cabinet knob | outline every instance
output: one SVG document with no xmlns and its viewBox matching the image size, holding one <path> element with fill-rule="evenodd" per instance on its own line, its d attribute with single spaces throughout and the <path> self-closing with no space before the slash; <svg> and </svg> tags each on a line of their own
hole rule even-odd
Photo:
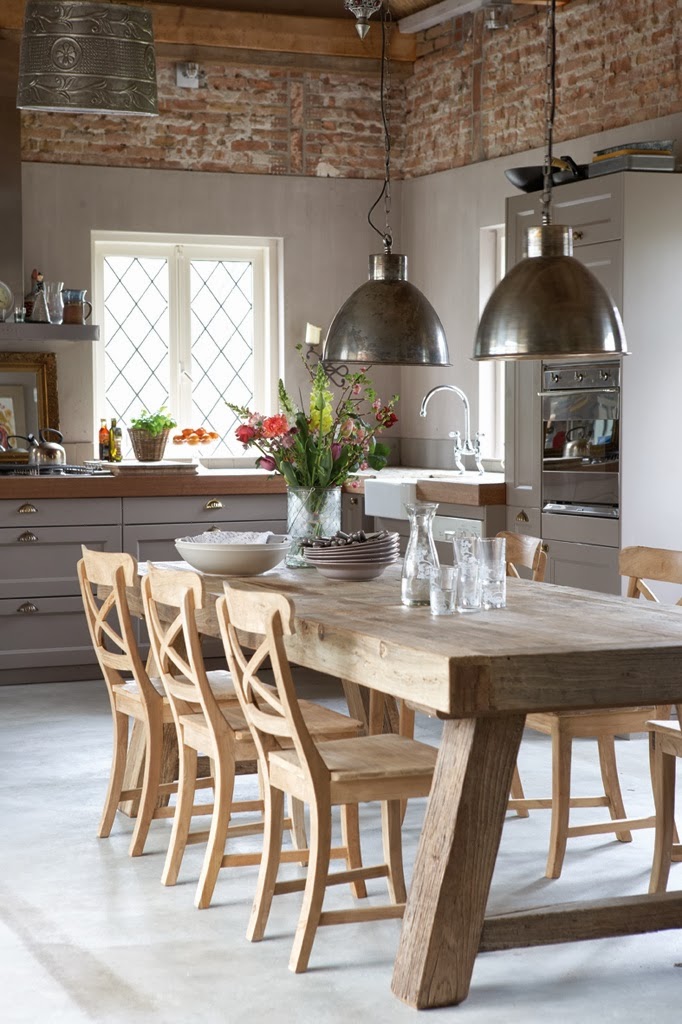
<svg viewBox="0 0 682 1024">
<path fill-rule="evenodd" d="M 575 241 L 579 241 L 583 239 L 584 237 L 584 232 L 580 230 L 574 230 L 573 233 L 573 240 Z"/>
<path fill-rule="evenodd" d="M 18 514 L 26 514 L 37 513 L 38 509 L 30 502 L 26 502 L 20 506 L 17 510 Z"/>
<path fill-rule="evenodd" d="M 206 532 L 220 532 L 220 528 L 217 524 L 212 524 L 208 529 Z"/>
<path fill-rule="evenodd" d="M 223 509 L 223 503 L 217 498 L 213 498 L 206 503 L 204 507 L 205 510 L 216 510 Z"/>
<path fill-rule="evenodd" d="M 37 542 L 38 540 L 37 536 L 31 531 L 27 530 L 20 534 L 17 538 L 17 542 L 22 543 L 26 543 Z"/>
<path fill-rule="evenodd" d="M 529 523 L 529 518 L 525 511 L 521 510 L 515 517 L 515 521 L 521 523 Z"/>
<path fill-rule="evenodd" d="M 39 609 L 30 601 L 26 601 L 17 608 L 16 611 L 19 614 L 33 614 L 38 613 Z"/>
<path fill-rule="evenodd" d="M 351 496 L 350 499 L 350 504 L 355 506 L 358 505 L 359 500 L 357 496 Z"/>
</svg>

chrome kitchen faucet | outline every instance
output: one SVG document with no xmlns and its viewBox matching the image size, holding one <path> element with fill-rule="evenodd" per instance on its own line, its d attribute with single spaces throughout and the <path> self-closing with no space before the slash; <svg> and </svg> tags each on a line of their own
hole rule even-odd
<svg viewBox="0 0 682 1024">
<path fill-rule="evenodd" d="M 479 475 L 485 473 L 481 462 L 480 445 L 481 433 L 477 432 L 472 442 L 470 431 L 470 407 L 468 398 L 462 390 L 451 384 L 442 384 L 434 387 L 423 397 L 420 410 L 420 416 L 425 418 L 427 414 L 427 406 L 432 396 L 439 391 L 453 391 L 463 402 L 465 419 L 464 428 L 465 437 L 463 442 L 460 431 L 449 432 L 449 437 L 453 439 L 454 461 L 459 474 L 466 472 L 461 457 L 473 454 Z"/>
</svg>

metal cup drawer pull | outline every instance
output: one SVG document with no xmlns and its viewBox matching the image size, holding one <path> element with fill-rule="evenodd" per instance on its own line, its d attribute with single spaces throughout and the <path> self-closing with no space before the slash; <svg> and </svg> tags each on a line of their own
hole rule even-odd
<svg viewBox="0 0 682 1024">
<path fill-rule="evenodd" d="M 17 537 L 17 542 L 22 543 L 27 543 L 38 542 L 38 538 L 32 531 L 26 530 Z"/>
<path fill-rule="evenodd" d="M 529 523 L 529 517 L 525 511 L 521 510 L 515 517 L 515 521 L 521 523 Z"/>
<path fill-rule="evenodd" d="M 224 508 L 223 503 L 217 498 L 213 498 L 206 503 L 204 507 L 205 510 L 219 510 Z"/>
<path fill-rule="evenodd" d="M 39 609 L 30 601 L 26 601 L 17 608 L 16 611 L 19 614 L 33 614 L 38 613 Z"/>
<path fill-rule="evenodd" d="M 31 502 L 26 502 L 20 506 L 17 510 L 17 514 L 26 514 L 37 513 L 38 509 Z"/>
</svg>

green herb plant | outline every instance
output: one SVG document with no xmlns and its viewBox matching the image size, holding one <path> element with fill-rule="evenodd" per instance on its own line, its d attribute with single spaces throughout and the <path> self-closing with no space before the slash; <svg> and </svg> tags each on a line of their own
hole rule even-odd
<svg viewBox="0 0 682 1024">
<path fill-rule="evenodd" d="M 164 430 L 173 428 L 177 425 L 175 420 L 165 412 L 166 407 L 164 406 L 154 413 L 150 413 L 144 408 L 139 417 L 135 418 L 131 421 L 131 428 L 136 429 L 145 430 L 152 436 L 159 436 Z"/>
</svg>

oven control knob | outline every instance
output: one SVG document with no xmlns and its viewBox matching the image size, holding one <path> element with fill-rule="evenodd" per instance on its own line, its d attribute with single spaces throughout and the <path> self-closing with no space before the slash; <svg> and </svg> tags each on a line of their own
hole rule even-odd
<svg viewBox="0 0 682 1024">
<path fill-rule="evenodd" d="M 561 375 L 555 372 L 552 372 L 551 377 L 551 378 L 554 383 L 558 383 L 561 379 Z"/>
<path fill-rule="evenodd" d="M 599 372 L 599 376 L 600 380 L 605 381 L 609 380 L 611 374 L 607 371 L 601 370 Z"/>
<path fill-rule="evenodd" d="M 584 374 L 579 371 L 575 371 L 574 375 L 574 379 L 578 382 L 582 382 L 584 378 Z"/>
</svg>

